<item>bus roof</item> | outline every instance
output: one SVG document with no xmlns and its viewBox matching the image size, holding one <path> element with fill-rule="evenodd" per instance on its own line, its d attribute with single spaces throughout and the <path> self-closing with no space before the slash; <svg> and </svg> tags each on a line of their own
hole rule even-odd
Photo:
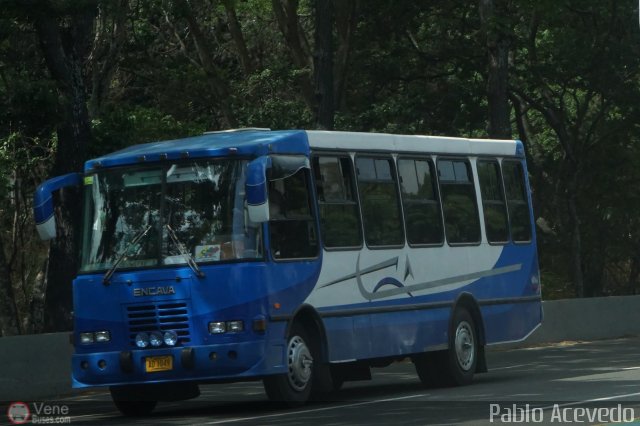
<svg viewBox="0 0 640 426">
<path fill-rule="evenodd" d="M 269 154 L 299 154 L 308 155 L 311 149 L 350 150 L 361 150 L 386 152 L 515 156 L 524 157 L 524 150 L 521 142 L 513 140 L 473 139 L 432 136 L 418 136 L 371 133 L 293 130 L 285 131 L 271 131 L 267 129 L 241 129 L 232 131 L 212 132 L 193 137 L 135 145 L 86 162 L 85 171 L 103 167 L 115 167 L 123 165 L 142 164 L 163 160 L 172 160 L 188 158 L 200 158 L 238 155 L 252 157 Z"/>
<path fill-rule="evenodd" d="M 198 136 L 166 141 L 160 141 L 131 146 L 89 161 L 85 162 L 85 171 L 89 171 L 95 168 L 147 163 L 166 159 L 171 160 L 190 158 L 199 158 L 229 156 L 233 155 L 250 157 L 264 155 L 271 153 L 290 154 L 309 154 L 309 148 L 305 132 L 301 130 L 279 131 L 253 129 L 210 132 Z"/>
<path fill-rule="evenodd" d="M 321 131 L 307 131 L 309 144 L 312 149 L 384 151 L 404 153 L 462 154 L 471 155 L 514 156 L 524 157 L 524 149 L 522 143 L 516 140 L 476 139 L 434 136 L 402 135 L 374 133 Z"/>
</svg>

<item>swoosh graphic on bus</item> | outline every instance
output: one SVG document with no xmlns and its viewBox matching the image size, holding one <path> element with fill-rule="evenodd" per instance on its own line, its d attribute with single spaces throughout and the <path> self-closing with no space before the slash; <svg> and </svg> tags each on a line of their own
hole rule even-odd
<svg viewBox="0 0 640 426">
<path fill-rule="evenodd" d="M 392 286 L 396 288 L 404 288 L 404 284 L 392 277 L 385 277 L 376 284 L 373 291 L 374 293 L 378 291 L 382 286 L 388 285 Z"/>
<path fill-rule="evenodd" d="M 326 287 L 355 278 L 361 295 L 367 300 L 375 300 L 427 289 L 439 287 L 460 282 L 467 281 L 519 271 L 522 267 L 521 263 L 498 268 L 450 277 L 387 290 L 370 292 L 364 287 L 361 276 L 366 274 L 393 266 L 397 269 L 398 257 L 392 258 L 361 270 L 360 269 L 360 253 L 357 260 L 355 273 L 346 276 L 323 285 L 320 288 Z"/>
</svg>

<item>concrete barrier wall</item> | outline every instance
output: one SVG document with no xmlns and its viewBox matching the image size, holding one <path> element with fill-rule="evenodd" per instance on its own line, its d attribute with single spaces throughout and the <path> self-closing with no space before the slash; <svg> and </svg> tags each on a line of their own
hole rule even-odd
<svg viewBox="0 0 640 426">
<path fill-rule="evenodd" d="M 568 340 L 589 340 L 611 338 L 633 335 L 640 335 L 640 296 L 614 296 L 607 297 L 580 299 L 571 299 L 543 302 L 544 317 L 542 325 L 524 342 L 525 345 Z"/>
<path fill-rule="evenodd" d="M 69 332 L 59 333 L 5 337 L 0 338 L 0 401 L 22 401 L 57 397 L 71 392 L 70 370 L 70 362 L 73 348 L 69 342 Z"/>
<path fill-rule="evenodd" d="M 25 401 L 43 399 L 52 399 L 72 392 L 70 378 L 70 360 L 73 349 L 69 342 L 69 333 L 47 334 L 0 338 L 0 401 Z M 633 335 L 640 335 L 640 296 L 623 296 L 617 297 L 561 300 L 557 301 L 543 302 L 544 312 L 544 323 L 526 341 L 508 346 L 520 346 L 569 340 L 589 340 L 611 338 Z"/>
</svg>

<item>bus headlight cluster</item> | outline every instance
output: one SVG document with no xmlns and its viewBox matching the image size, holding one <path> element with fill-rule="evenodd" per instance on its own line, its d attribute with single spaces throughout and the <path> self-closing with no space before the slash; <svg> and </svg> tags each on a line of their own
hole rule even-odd
<svg viewBox="0 0 640 426">
<path fill-rule="evenodd" d="M 243 321 L 239 320 L 229 321 L 225 322 L 221 321 L 211 322 L 209 324 L 209 331 L 211 334 L 234 333 L 240 332 L 244 330 L 244 325 Z"/>
<path fill-rule="evenodd" d="M 156 347 L 160 347 L 163 343 L 168 346 L 175 346 L 178 342 L 178 336 L 176 332 L 172 330 L 162 333 L 158 331 L 154 331 L 150 333 L 142 332 L 138 333 L 135 338 L 135 343 L 137 347 L 141 348 L 145 348 L 149 346 Z"/>
<path fill-rule="evenodd" d="M 105 342 L 109 342 L 111 339 L 110 332 L 106 330 L 91 332 L 83 332 L 79 334 L 81 344 L 101 343 Z"/>
</svg>

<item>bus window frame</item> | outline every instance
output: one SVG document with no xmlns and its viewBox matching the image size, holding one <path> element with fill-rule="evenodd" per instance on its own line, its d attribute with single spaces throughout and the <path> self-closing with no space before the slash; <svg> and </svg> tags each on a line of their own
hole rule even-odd
<svg viewBox="0 0 640 426">
<path fill-rule="evenodd" d="M 321 239 L 319 227 L 319 220 L 317 208 L 317 203 L 311 198 L 312 194 L 315 194 L 315 188 L 313 184 L 313 179 L 311 167 L 307 168 L 302 168 L 303 172 L 305 175 L 309 205 L 311 217 L 311 221 L 313 224 L 316 235 L 316 238 L 318 242 L 315 256 L 311 257 L 275 258 L 273 251 L 271 235 L 271 219 L 265 223 L 266 231 L 268 234 L 268 245 L 264 242 L 267 249 L 269 261 L 270 260 L 275 263 L 287 263 L 303 261 L 312 261 L 320 258 L 322 249 L 320 242 Z M 268 193 L 266 197 L 270 197 Z M 284 222 L 286 220 L 279 220 Z"/>
<path fill-rule="evenodd" d="M 482 203 L 482 210 L 484 222 L 484 232 L 487 243 L 492 246 L 506 246 L 513 242 L 511 235 L 511 223 L 507 203 L 503 177 L 501 159 L 496 157 L 484 156 L 479 156 L 476 160 L 476 172 L 478 176 L 478 184 L 480 188 L 480 199 Z M 488 163 L 498 164 L 499 182 L 502 192 L 502 198 L 507 220 L 507 240 L 498 242 L 489 240 L 486 228 L 485 205 L 485 201 L 482 194 L 482 183 L 481 185 L 478 169 L 478 164 L 483 162 Z"/>
<path fill-rule="evenodd" d="M 357 184 L 356 168 L 354 159 L 350 152 L 346 151 L 322 151 L 318 150 L 313 152 L 310 157 L 313 191 L 317 212 L 317 225 L 320 230 L 320 202 L 315 182 L 314 169 L 314 161 L 319 157 L 329 157 L 341 159 L 348 159 L 351 169 L 352 174 L 351 179 L 352 188 L 354 192 L 354 200 L 358 217 L 360 229 L 360 244 L 355 246 L 329 247 L 325 246 L 324 235 L 320 232 L 320 238 L 322 241 L 322 249 L 328 252 L 341 251 L 353 251 L 362 250 L 365 244 L 364 227 L 359 195 Z"/>
<path fill-rule="evenodd" d="M 502 170 L 502 166 L 505 162 L 520 165 L 521 179 L 524 191 L 524 202 L 527 207 L 529 222 L 529 239 L 525 241 L 515 240 L 513 237 L 511 222 L 511 217 L 509 211 L 508 200 L 506 192 L 506 186 L 504 183 L 504 173 L 502 173 L 503 179 L 503 186 L 505 190 L 504 194 L 505 198 L 509 223 L 509 230 L 511 241 L 514 245 L 526 246 L 532 244 L 534 239 L 534 224 L 531 217 L 532 213 L 532 209 L 530 197 L 530 188 L 528 184 L 528 180 L 524 173 L 527 170 L 523 163 L 523 160 L 516 157 L 512 158 L 503 158 L 501 162 L 501 172 Z"/>
<path fill-rule="evenodd" d="M 445 156 L 437 156 L 435 164 L 436 166 L 436 172 L 438 179 L 438 186 L 442 211 L 445 238 L 448 246 L 451 247 L 470 247 L 482 245 L 483 239 L 483 224 L 480 218 L 480 211 L 478 203 L 478 194 L 476 190 L 474 171 L 474 167 L 472 165 L 471 156 L 443 155 Z M 440 173 L 438 167 L 438 163 L 441 161 L 463 161 L 467 166 L 471 176 L 471 182 L 469 183 L 473 189 L 474 196 L 473 200 L 476 210 L 479 229 L 479 240 L 472 242 L 463 242 L 459 243 L 455 242 L 450 242 L 446 227 L 446 220 L 444 210 L 444 204 L 442 198 L 442 193 L 441 189 L 442 181 L 440 178 Z M 445 181 L 445 185 L 468 185 L 465 183 L 449 183 L 449 181 Z"/>
<path fill-rule="evenodd" d="M 412 248 L 438 247 L 442 247 L 445 245 L 446 239 L 444 216 L 440 194 L 440 190 L 436 162 L 433 156 L 427 155 L 424 156 L 407 154 L 402 155 L 398 154 L 396 158 L 396 172 L 398 179 L 399 195 L 402 208 L 403 220 L 405 231 L 405 240 L 407 245 Z M 406 233 L 406 227 L 407 227 L 404 209 L 404 201 L 398 168 L 397 162 L 402 160 L 425 161 L 432 166 L 433 166 L 432 183 L 435 186 L 434 191 L 435 199 L 440 215 L 440 220 L 442 228 L 442 241 L 439 243 L 420 243 L 418 244 L 410 243 Z"/>
<path fill-rule="evenodd" d="M 400 249 L 406 247 L 406 229 L 404 221 L 404 215 L 401 198 L 397 168 L 395 159 L 398 155 L 394 152 L 385 153 L 364 151 L 358 151 L 353 155 L 353 160 L 358 200 L 359 202 L 364 245 L 370 250 Z M 396 202 L 400 215 L 400 222 L 402 230 L 402 243 L 389 245 L 371 245 L 367 242 L 366 231 L 366 227 L 364 221 L 364 215 L 360 187 L 360 181 L 358 177 L 357 160 L 361 157 L 365 158 L 390 160 L 392 178 L 395 177 Z"/>
</svg>

